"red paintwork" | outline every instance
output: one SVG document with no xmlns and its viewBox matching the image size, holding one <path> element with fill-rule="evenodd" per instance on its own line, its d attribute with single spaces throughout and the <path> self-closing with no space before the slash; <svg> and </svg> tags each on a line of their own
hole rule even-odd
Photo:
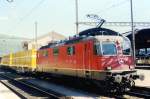
<svg viewBox="0 0 150 99">
<path fill-rule="evenodd" d="M 132 57 L 130 56 L 123 56 L 121 52 L 122 49 L 121 48 L 118 42 L 116 42 L 116 44 L 118 52 L 117 56 L 100 56 L 94 55 L 93 46 L 93 40 L 87 40 L 89 41 L 84 41 L 73 44 L 64 45 L 57 47 L 59 48 L 59 52 L 58 56 L 53 55 L 53 48 L 50 48 L 39 50 L 37 54 L 38 54 L 37 61 L 38 67 L 40 67 L 44 68 L 44 66 L 48 65 L 49 68 L 53 68 L 52 67 L 59 69 L 60 68 L 80 69 L 97 70 L 105 70 L 107 66 L 111 66 L 113 69 L 114 70 L 125 70 L 125 69 L 129 70 L 130 65 L 133 65 Z M 70 46 L 75 46 L 75 55 L 67 55 L 67 47 Z M 48 56 L 43 56 L 43 51 L 48 51 Z"/>
</svg>

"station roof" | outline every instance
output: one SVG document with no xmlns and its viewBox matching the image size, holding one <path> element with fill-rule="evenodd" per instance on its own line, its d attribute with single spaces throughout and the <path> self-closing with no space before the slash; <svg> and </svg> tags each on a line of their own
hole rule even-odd
<svg viewBox="0 0 150 99">
<path fill-rule="evenodd" d="M 150 28 L 145 28 L 147 29 L 141 29 L 136 31 L 135 34 L 135 48 L 137 49 L 146 48 L 150 48 Z M 132 43 L 132 33 L 130 32 L 127 36 L 131 41 Z"/>
</svg>

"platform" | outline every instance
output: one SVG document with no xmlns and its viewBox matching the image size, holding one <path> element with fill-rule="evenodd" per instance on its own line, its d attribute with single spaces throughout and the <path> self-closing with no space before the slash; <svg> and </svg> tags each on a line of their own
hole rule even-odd
<svg viewBox="0 0 150 99">
<path fill-rule="evenodd" d="M 138 69 L 137 70 L 137 74 L 142 74 L 146 77 L 145 78 L 143 81 L 137 80 L 135 82 L 136 86 L 145 87 L 150 88 L 150 70 Z"/>
<path fill-rule="evenodd" d="M 4 85 L 0 82 L 0 99 L 22 99 L 20 98 L 14 93 Z M 0 80 L 1 80 L 1 79 L 0 78 Z"/>
</svg>

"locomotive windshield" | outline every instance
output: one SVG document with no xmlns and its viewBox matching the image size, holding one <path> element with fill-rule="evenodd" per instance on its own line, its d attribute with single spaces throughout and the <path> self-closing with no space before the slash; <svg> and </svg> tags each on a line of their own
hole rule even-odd
<svg viewBox="0 0 150 99">
<path fill-rule="evenodd" d="M 126 37 L 122 38 L 124 39 L 123 42 L 123 46 L 122 44 L 123 48 L 123 54 L 126 55 L 130 55 L 131 53 L 131 45 L 130 40 Z"/>
<path fill-rule="evenodd" d="M 105 42 L 99 43 L 101 42 L 97 43 L 96 43 L 94 47 L 95 50 L 94 51 L 96 55 L 116 55 L 117 54 L 117 50 L 115 44 L 112 42 Z"/>
<path fill-rule="evenodd" d="M 115 44 L 112 42 L 103 42 L 102 45 L 102 51 L 103 55 L 116 55 L 117 54 L 117 50 Z"/>
</svg>

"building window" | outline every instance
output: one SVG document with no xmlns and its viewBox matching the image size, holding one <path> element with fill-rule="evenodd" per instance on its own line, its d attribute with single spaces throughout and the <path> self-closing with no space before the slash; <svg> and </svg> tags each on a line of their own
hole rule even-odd
<svg viewBox="0 0 150 99">
<path fill-rule="evenodd" d="M 59 53 L 59 49 L 57 48 L 53 48 L 53 53 L 54 55 L 58 55 Z"/>
<path fill-rule="evenodd" d="M 70 55 L 74 55 L 75 53 L 75 47 L 73 46 L 71 46 L 67 48 L 67 54 Z"/>
</svg>

